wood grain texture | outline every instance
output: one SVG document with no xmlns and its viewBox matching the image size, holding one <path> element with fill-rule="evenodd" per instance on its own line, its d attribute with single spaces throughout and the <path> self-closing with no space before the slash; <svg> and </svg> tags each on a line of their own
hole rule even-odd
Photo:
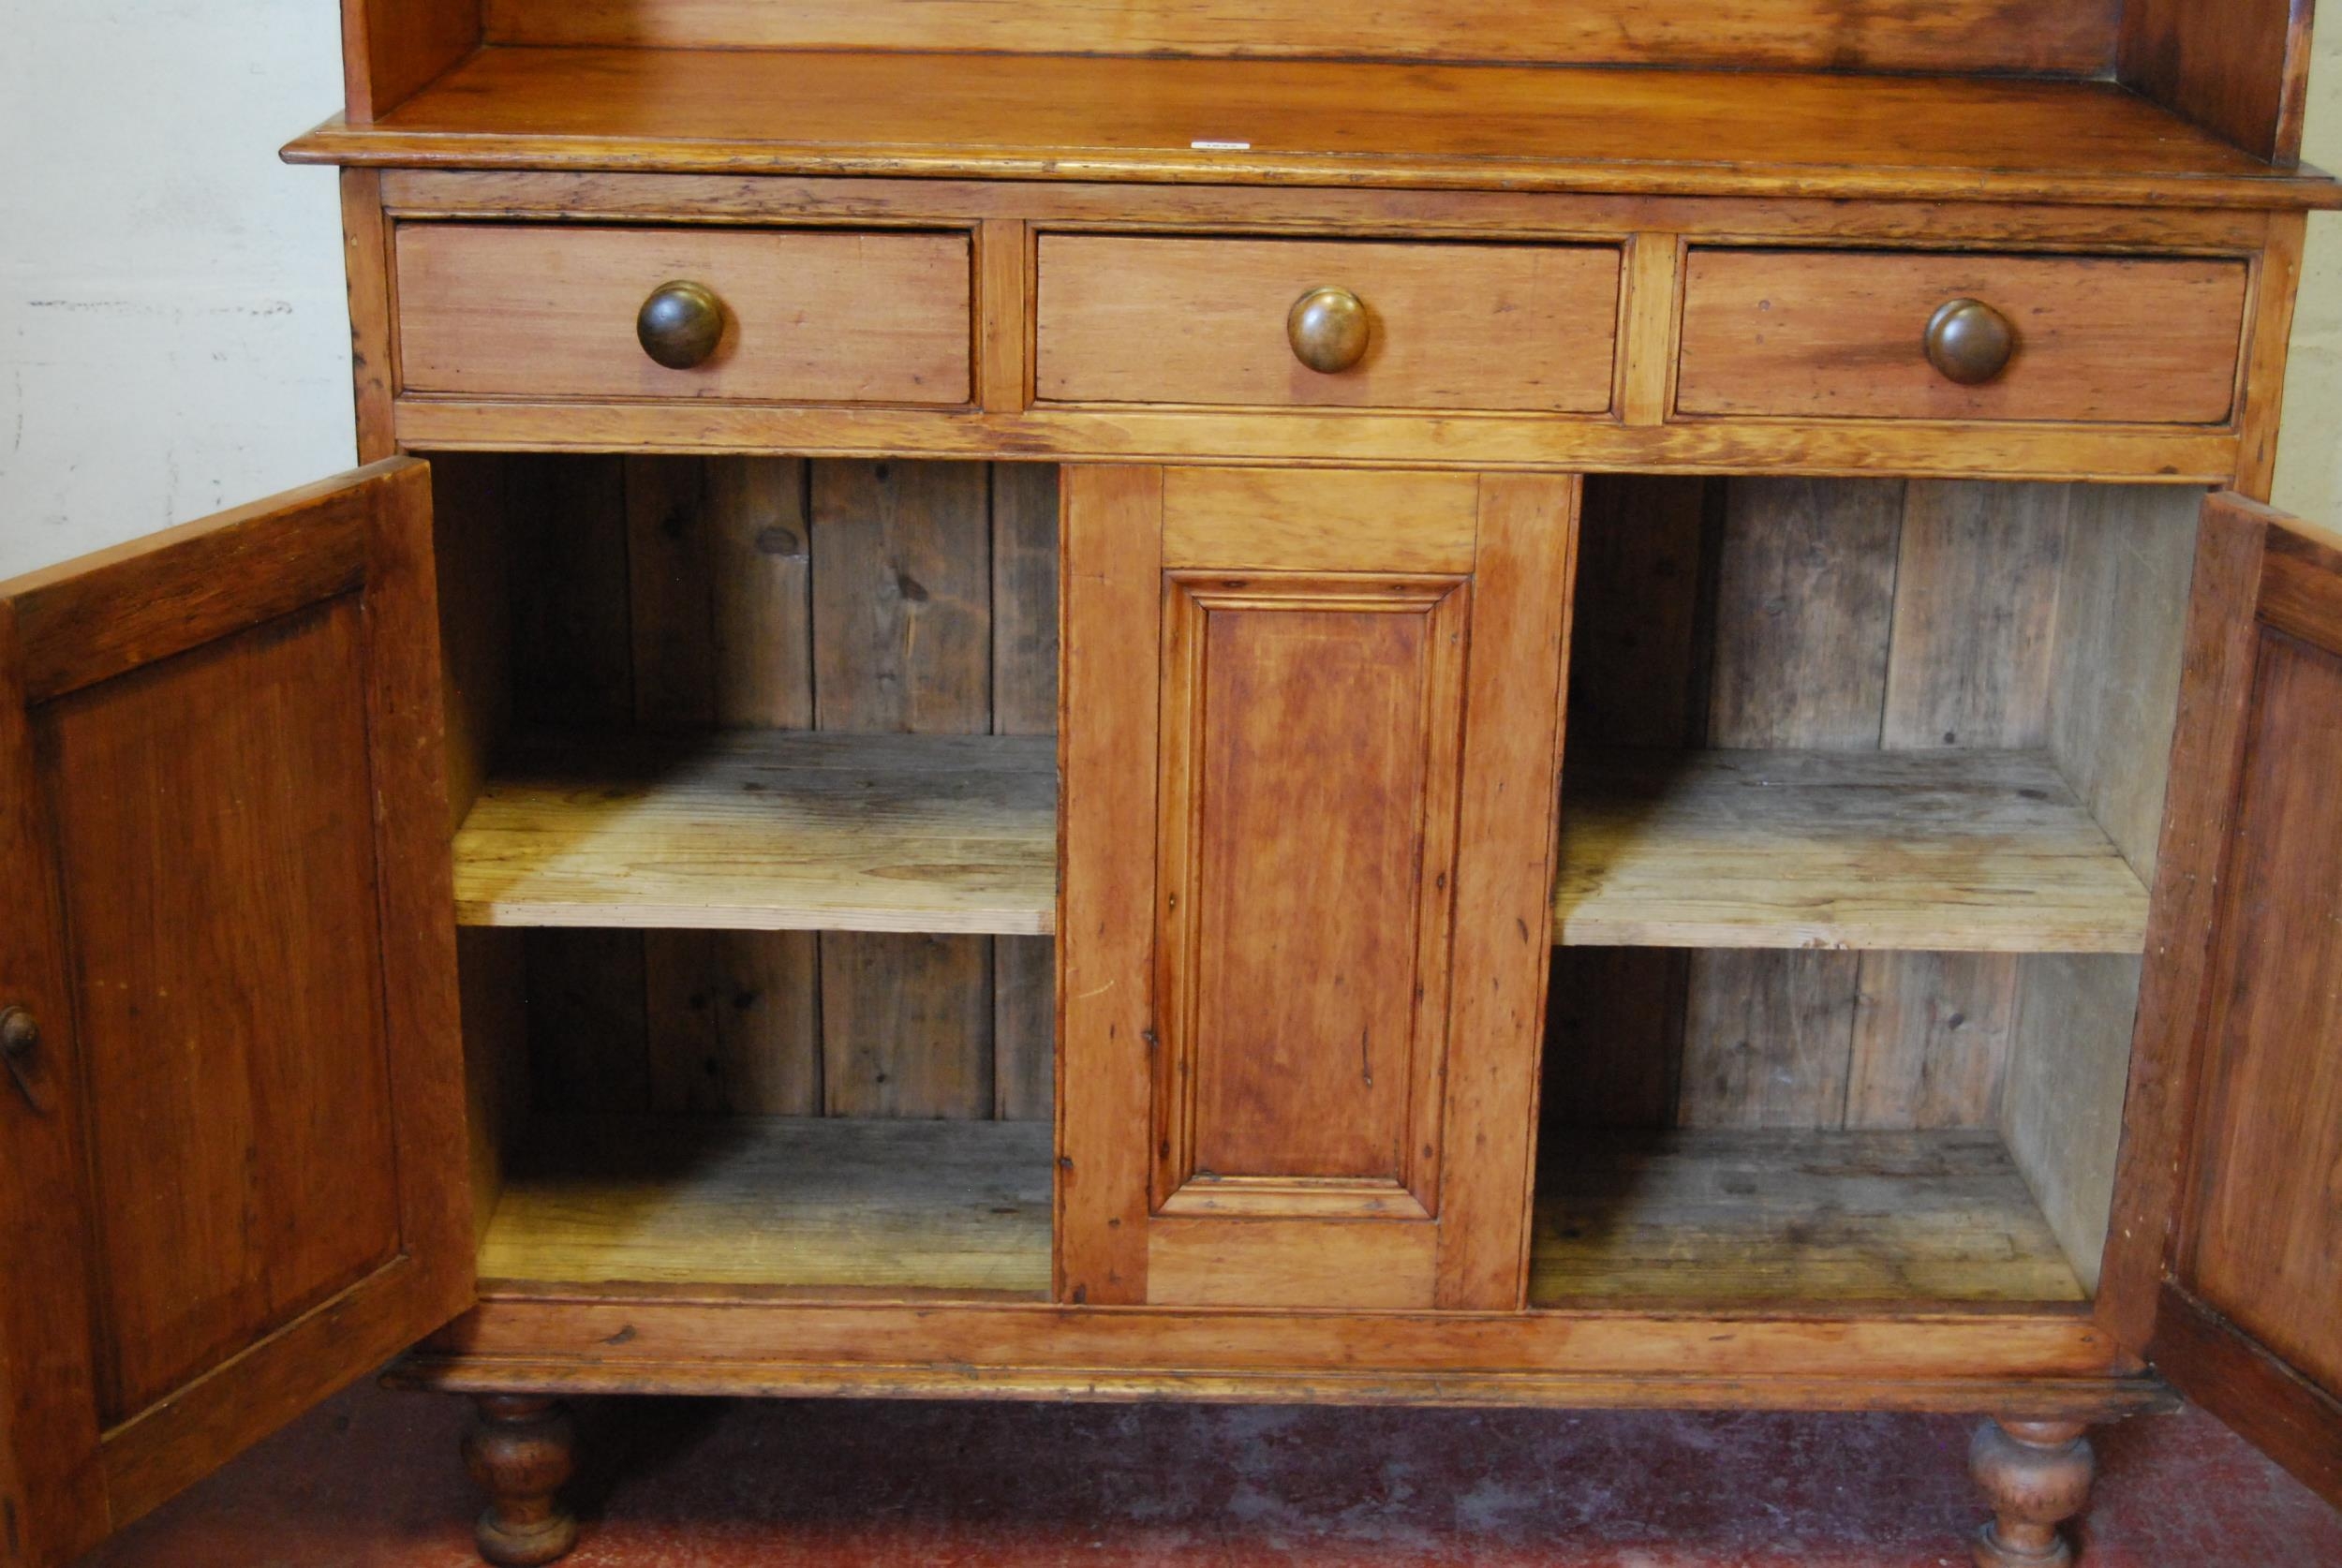
<svg viewBox="0 0 2342 1568">
<path fill-rule="evenodd" d="M 1918 481 L 1906 487 L 1896 572 L 1896 599 L 1884 699 L 1881 746 L 1891 750 L 1936 747 L 2040 748 L 2049 743 L 2053 653 L 2065 566 L 2070 487 Z"/>
<path fill-rule="evenodd" d="M 1675 1120 L 1686 1128 L 1835 1128 L 1843 1125 L 1851 1064 L 1859 958 L 1851 953 L 1776 954 L 1744 950 L 1717 950 L 1694 954 L 1684 1006 L 1684 1055 Z"/>
<path fill-rule="evenodd" d="M 1047 933 L 1056 899 L 1054 749 L 1047 737 L 900 736 L 745 731 L 659 741 L 562 740 L 516 746 L 456 838 L 457 918 L 465 924 L 813 931 Z"/>
<path fill-rule="evenodd" d="M 477 0 L 341 0 L 347 120 L 355 125 L 378 120 L 474 51 L 482 39 L 482 8 Z"/>
<path fill-rule="evenodd" d="M 1609 407 L 1622 258 L 1615 247 L 1506 246 L 1050 235 L 1040 242 L 1035 395 L 1044 402 L 1518 409 L 1591 413 Z M 1365 303 L 1371 325 L 1366 357 L 1351 370 L 1324 375 L 1299 362 L 1287 337 L 1287 314 L 1301 296 L 1321 286 L 1347 288 Z"/>
<path fill-rule="evenodd" d="M 2141 993 L 2142 960 L 2115 955 L 2041 954 L 2026 956 L 2019 965 L 2015 1038 L 2011 1043 L 1999 1121 L 2007 1145 L 2085 1285 L 2097 1289 L 2108 1235 L 2119 1149 L 2128 1134 L 2124 1095 Z"/>
<path fill-rule="evenodd" d="M 1057 723 L 1060 635 L 1058 469 L 1046 464 L 999 464 L 992 467 L 992 724 L 995 734 L 1055 735 Z M 1050 1119 L 1056 1060 L 1056 970 L 1054 944 L 1035 939 L 1002 938 L 994 945 L 994 1115 L 1004 1119 Z M 1054 924 L 1054 896 L 1048 912 Z"/>
<path fill-rule="evenodd" d="M 864 402 L 957 406 L 971 401 L 971 248 L 967 235 L 591 229 L 421 224 L 401 227 L 397 246 L 402 392 L 443 394 L 654 397 L 790 403 Z M 694 370 L 671 370 L 651 360 L 636 340 L 636 313 L 654 289 L 681 278 L 704 284 L 724 303 L 725 334 L 710 361 Z"/>
<path fill-rule="evenodd" d="M 1158 729 L 1155 695 L 1160 655 L 1163 473 L 1149 467 L 1071 468 L 1063 472 L 1060 758 L 1065 804 L 1060 824 L 1060 1014 L 1055 1300 L 1127 1305 L 1145 1301 L 1150 1153 L 1129 1129 L 1149 1125 L 1156 1032 L 1154 863 L 1151 854 L 1130 853 L 1133 844 L 1151 847 L 1157 821 Z"/>
<path fill-rule="evenodd" d="M 1295 184 L 1667 194 L 2069 200 L 2127 206 L 2153 200 L 2176 176 L 2198 205 L 2330 205 L 2342 199 L 2329 182 L 2283 172 L 2111 83 L 1730 71 L 1662 71 L 986 54 L 942 57 L 952 90 L 935 91 L 940 56 L 912 53 L 503 47 L 488 48 L 375 126 L 323 126 L 287 151 L 295 160 L 501 169 L 1149 181 L 1210 185 Z M 1196 140 L 1246 140 L 1247 150 L 1194 149 Z"/>
<path fill-rule="evenodd" d="M 1334 1225 L 1305 1220 L 1253 1219 L 1233 1223 L 1158 1217 L 1148 1228 L 1149 1299 L 1164 1306 L 1314 1309 L 1335 1306 L 1366 1309 L 1422 1309 L 1432 1306 L 1436 1280 L 1437 1227 L 1426 1222 L 1352 1220 Z"/>
<path fill-rule="evenodd" d="M 992 650 L 989 484 L 984 466 L 879 462 L 817 465 L 811 485 L 815 718 L 818 729 L 839 732 L 981 735 L 991 727 Z M 824 1098 L 831 1114 L 988 1116 L 992 1099 L 992 944 L 981 937 L 882 936 L 832 931 L 822 939 Z"/>
<path fill-rule="evenodd" d="M 1459 910 L 1470 912 L 1456 927 L 1444 1148 L 1453 1152 L 1443 1177 L 1438 1298 L 1444 1308 L 1515 1308 L 1522 1301 L 1536 1115 L 1537 1073 L 1550 937 L 1549 899 L 1557 855 L 1553 801 L 1564 735 L 1564 693 L 1583 484 L 1576 476 L 1482 475 L 1475 583 L 1474 658 L 1465 696 L 1464 775 L 1455 877 Z"/>
<path fill-rule="evenodd" d="M 2157 1366 L 2172 1368 L 2198 1402 L 2331 1502 L 2342 1497 L 2342 1400 L 2316 1386 L 2177 1286 L 2163 1286 L 2152 1352 Z"/>
<path fill-rule="evenodd" d="M 989 459 L 1007 450 L 1030 462 L 1389 465 L 1718 476 L 1747 474 L 2227 483 L 2235 472 L 2241 438 L 2232 429 L 1922 421 L 1713 421 L 1643 427 L 1588 417 L 1446 413 L 1388 414 L 1316 409 L 1241 410 L 1122 406 L 1092 409 L 1053 407 L 1012 417 L 975 412 L 660 402 L 416 399 L 400 399 L 395 414 L 399 440 L 413 450 L 589 452 L 620 448 L 687 453 L 787 451 L 816 458 Z"/>
<path fill-rule="evenodd" d="M 1042 1297 L 1048 1287 L 1050 1159 L 1046 1129 L 1034 1125 L 774 1117 L 720 1120 L 613 1117 L 548 1119 L 519 1160 L 480 1255 L 489 1291 L 518 1285 L 662 1285 L 902 1296 Z"/>
<path fill-rule="evenodd" d="M 2156 863 L 2155 894 L 2124 1112 L 2127 1132 L 2119 1151 L 2112 1212 L 2098 1293 L 2100 1316 L 2122 1342 L 2143 1352 L 2154 1333 L 2167 1262 L 2181 1206 L 2182 1177 L 2194 1118 L 2201 1056 L 2198 1046 L 2245 739 L 2246 708 L 2259 639 L 2257 605 L 2271 513 L 2222 496 L 2203 509 L 2192 565 L 2169 798 Z"/>
<path fill-rule="evenodd" d="M 1579 1134 L 1544 1171 L 1531 1256 L 1531 1304 L 1723 1301 L 1813 1304 L 1918 1299 L 1939 1303 L 2044 1303 L 2085 1300 L 2083 1290 L 1995 1135 L 1988 1132 L 1853 1132 L 1688 1131 L 1648 1134 Z"/>
<path fill-rule="evenodd" d="M 1186 0 L 1149 0 L 1134 5 L 1076 0 L 1030 8 L 1011 22 L 973 0 L 920 0 L 879 9 L 823 0 L 773 6 L 740 0 L 595 0 L 550 6 L 541 0 L 490 0 L 484 10 L 489 36 L 499 42 L 684 47 L 1021 51 L 1062 53 L 1329 56 L 1649 64 L 1769 65 L 1845 69 L 2003 70 L 2089 75 L 2102 68 L 2112 47 L 2116 14 L 2110 6 L 1968 0 L 1925 9 L 1898 4 L 1852 14 L 1812 0 L 1730 0 L 1693 17 L 1650 13 L 1610 0 L 1558 10 L 1499 0 L 1444 6 L 1415 0 L 1362 13 L 1333 15 L 1285 0 L 1232 12 Z"/>
<path fill-rule="evenodd" d="M 2342 1061 L 2333 1045 L 2342 1035 L 2342 895 L 2334 871 L 2342 838 L 2330 784 L 2342 765 L 2342 634 L 2324 646 L 2265 632 L 2258 659 L 2215 954 L 2207 985 L 2212 1009 L 2203 1028 L 2205 1089 L 2192 1150 L 2192 1180 L 2174 1274 L 2188 1291 L 2329 1393 L 2342 1398 L 2342 1329 L 2334 1308 L 2342 1288 Z M 2342 633 L 2342 578 L 2329 566 L 2320 583 Z"/>
<path fill-rule="evenodd" d="M 1722 750 L 1679 754 L 1623 753 L 1580 758 L 1568 773 L 1555 905 L 1558 939 L 1564 944 L 2022 952 L 2137 952 L 2147 922 L 2147 891 L 2040 752 L 1907 753 Z"/>
<path fill-rule="evenodd" d="M 2123 7 L 2116 59 L 2117 73 L 2126 85 L 2212 129 L 2253 155 L 2285 166 L 2300 157 L 2309 66 L 2312 10 L 2310 0 L 2248 0 L 2210 11 L 2174 0 L 2131 0 Z"/>
<path fill-rule="evenodd" d="M 1694 247 L 1687 259 L 1676 411 L 1687 415 L 1870 417 L 2225 424 L 2233 415 L 2249 274 L 2243 262 L 2114 259 L 1784 252 Z M 1924 332 L 1939 305 L 1962 298 L 1980 300 L 2012 322 L 2017 348 L 2007 370 L 1979 387 L 1958 384 L 1940 374 L 1926 359 Z"/>
<path fill-rule="evenodd" d="M 101 1464 L 107 1522 L 125 1524 L 451 1315 L 470 1299 L 471 1250 L 452 936 L 434 915 L 446 908 L 445 792 L 426 469 L 400 461 L 0 586 L 16 635 L 36 628 L 57 669 L 104 677 L 11 713 L 35 741 L 43 864 L 26 866 L 30 887 L 61 889 L 52 937 L 70 943 L 73 994 L 48 1020 L 77 1064 L 69 1114 L 82 1129 L 83 1174 L 47 1198 L 77 1230 L 101 1211 L 106 1224 L 69 1238 L 74 1254 L 38 1260 L 85 1278 L 99 1307 L 76 1333 L 96 1333 L 88 1402 L 43 1436 L 57 1442 L 104 1423 L 103 1457 L 82 1447 L 41 1463 L 76 1531 L 89 1464 Z M 141 611 L 77 629 L 70 613 L 101 584 Z M 72 1392 L 78 1354 L 68 1349 L 34 1398 Z M 26 693 L 15 642 L 7 683 Z M 11 1244 L 38 1236 L 12 1221 Z"/>
<path fill-rule="evenodd" d="M 1764 478 L 1729 484 L 1718 573 L 1713 663 L 1705 743 L 1721 747 L 1811 747 L 1825 749 L 1873 749 L 1878 743 L 1895 589 L 1895 552 L 1904 504 L 1903 486 L 1891 483 L 1830 483 Z"/>
<path fill-rule="evenodd" d="M 1343 572 L 1371 558 L 1385 571 L 1460 574 L 1472 569 L 1477 537 L 1479 482 L 1468 474 L 1177 467 L 1165 470 L 1164 491 L 1164 556 L 1167 569 Z"/>
<path fill-rule="evenodd" d="M 2085 486 L 2071 492 L 2066 576 L 2060 592 L 2052 680 L 2050 748 L 2058 768 L 2144 881 L 2152 882 L 2172 762 L 2172 726 L 2181 687 L 2187 599 L 2195 571 L 2200 496 L 2185 489 Z"/>
<path fill-rule="evenodd" d="M 351 364 L 359 461 L 370 463 L 394 456 L 393 403 L 397 386 L 395 357 L 395 308 L 391 244 L 392 227 L 382 211 L 379 170 L 344 170 L 339 175 L 346 282 L 351 337 Z"/>
<path fill-rule="evenodd" d="M 1900 953 L 1864 957 L 1858 993 L 1853 1049 L 1844 1119 L 1847 1129 L 1972 1129 L 1996 1126 L 2009 1046 L 2016 1026 L 2019 962 L 2005 955 L 1941 953 Z"/>
<path fill-rule="evenodd" d="M 1460 580 L 1366 577 L 1203 578 L 1175 571 L 1166 579 L 1160 905 L 1163 1061 L 1157 1091 L 1165 1157 L 1156 1176 L 1159 1205 L 1191 1183 L 1230 1175 L 1386 1181 L 1434 1208 L 1439 1161 L 1416 1150 L 1438 1145 L 1437 1076 L 1449 1046 L 1445 1023 L 1454 891 L 1440 871 L 1453 864 L 1470 591 Z"/>
</svg>

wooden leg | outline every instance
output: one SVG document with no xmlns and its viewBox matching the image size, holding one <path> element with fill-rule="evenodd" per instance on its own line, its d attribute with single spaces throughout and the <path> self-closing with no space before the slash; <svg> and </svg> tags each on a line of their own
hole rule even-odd
<svg viewBox="0 0 2342 1568">
<path fill-rule="evenodd" d="M 477 1399 L 478 1420 L 465 1439 L 464 1453 L 469 1473 L 490 1499 L 475 1531 L 482 1558 L 501 1568 L 528 1568 L 555 1561 L 569 1552 L 576 1541 L 576 1519 L 559 1504 L 556 1494 L 573 1470 L 574 1430 L 569 1413 L 558 1399 L 492 1394 Z"/>
<path fill-rule="evenodd" d="M 2095 1457 L 2080 1422 L 1988 1421 L 1976 1434 L 1970 1452 L 1970 1472 L 1994 1511 L 1995 1519 L 1982 1528 L 1973 1548 L 1977 1568 L 2067 1568 L 2075 1555 L 2058 1527 L 2083 1510 L 2095 1474 Z"/>
</svg>

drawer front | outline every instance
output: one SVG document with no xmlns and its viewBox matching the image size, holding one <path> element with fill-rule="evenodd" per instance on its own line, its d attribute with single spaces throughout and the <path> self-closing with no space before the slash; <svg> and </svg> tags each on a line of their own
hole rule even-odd
<svg viewBox="0 0 2342 1568">
<path fill-rule="evenodd" d="M 694 398 L 756 402 L 964 405 L 971 397 L 971 246 L 966 234 L 732 231 L 426 224 L 403 226 L 396 241 L 401 384 L 409 392 L 556 398 Z M 673 281 L 698 282 L 721 303 L 722 331 L 711 355 L 694 368 L 672 369 L 653 360 L 637 337 L 637 315 L 651 293 Z"/>
<path fill-rule="evenodd" d="M 2249 274 L 2242 261 L 1807 252 L 1695 248 L 1688 258 L 1676 406 L 1679 414 L 2216 424 L 2229 421 L 2234 399 Z M 2010 344 L 2006 368 L 1978 384 L 1964 384 L 1937 368 L 1927 350 L 1930 324 L 1946 305 L 1962 299 L 1980 302 L 2007 321 Z"/>
<path fill-rule="evenodd" d="M 1039 244 L 1036 391 L 1041 401 L 1267 407 L 1356 407 L 1598 413 L 1610 407 L 1620 285 L 1620 252 L 1609 247 L 1047 236 Z M 1355 365 L 1328 374 L 1300 361 L 1287 319 L 1299 298 L 1320 288 L 1346 289 L 1365 306 L 1364 353 Z"/>
</svg>

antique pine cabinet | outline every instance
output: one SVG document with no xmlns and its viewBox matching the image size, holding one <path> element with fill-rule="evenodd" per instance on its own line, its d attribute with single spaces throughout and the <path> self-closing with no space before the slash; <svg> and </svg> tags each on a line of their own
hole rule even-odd
<svg viewBox="0 0 2342 1568">
<path fill-rule="evenodd" d="M 1977 1412 L 1983 1564 L 2059 1562 L 2092 1472 L 2084 1426 L 2196 1396 L 2324 1491 L 2342 1496 L 2342 549 L 2265 508 L 2305 215 L 2342 193 L 2298 161 L 2309 0 L 345 0 L 348 111 L 288 155 L 342 169 L 362 471 L 0 587 L 0 1558 L 57 1565 L 361 1374 L 479 1396 L 483 1550 L 516 1564 L 568 1549 L 566 1396 L 658 1393 L 1901 1409 Z"/>
</svg>

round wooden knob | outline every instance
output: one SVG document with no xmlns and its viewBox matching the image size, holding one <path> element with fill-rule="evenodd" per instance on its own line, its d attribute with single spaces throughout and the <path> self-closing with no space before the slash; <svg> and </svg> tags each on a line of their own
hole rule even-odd
<svg viewBox="0 0 2342 1568">
<path fill-rule="evenodd" d="M 690 281 L 673 281 L 660 287 L 648 296 L 638 314 L 637 335 L 645 353 L 660 365 L 685 371 L 702 365 L 714 354 L 723 335 L 726 315 L 720 299 L 705 286 Z"/>
<path fill-rule="evenodd" d="M 2006 316 L 1982 302 L 1964 298 L 1949 301 L 1937 309 L 1928 323 L 1924 339 L 1926 357 L 1941 375 L 1960 385 L 1978 385 L 1992 381 L 2006 370 L 2015 347 L 2015 332 Z"/>
<path fill-rule="evenodd" d="M 1371 332 L 1366 307 L 1358 296 L 1345 288 L 1321 287 L 1305 293 L 1294 304 L 1288 316 L 1288 337 L 1296 357 L 1312 371 L 1330 375 L 1352 369 L 1366 356 Z"/>
</svg>

